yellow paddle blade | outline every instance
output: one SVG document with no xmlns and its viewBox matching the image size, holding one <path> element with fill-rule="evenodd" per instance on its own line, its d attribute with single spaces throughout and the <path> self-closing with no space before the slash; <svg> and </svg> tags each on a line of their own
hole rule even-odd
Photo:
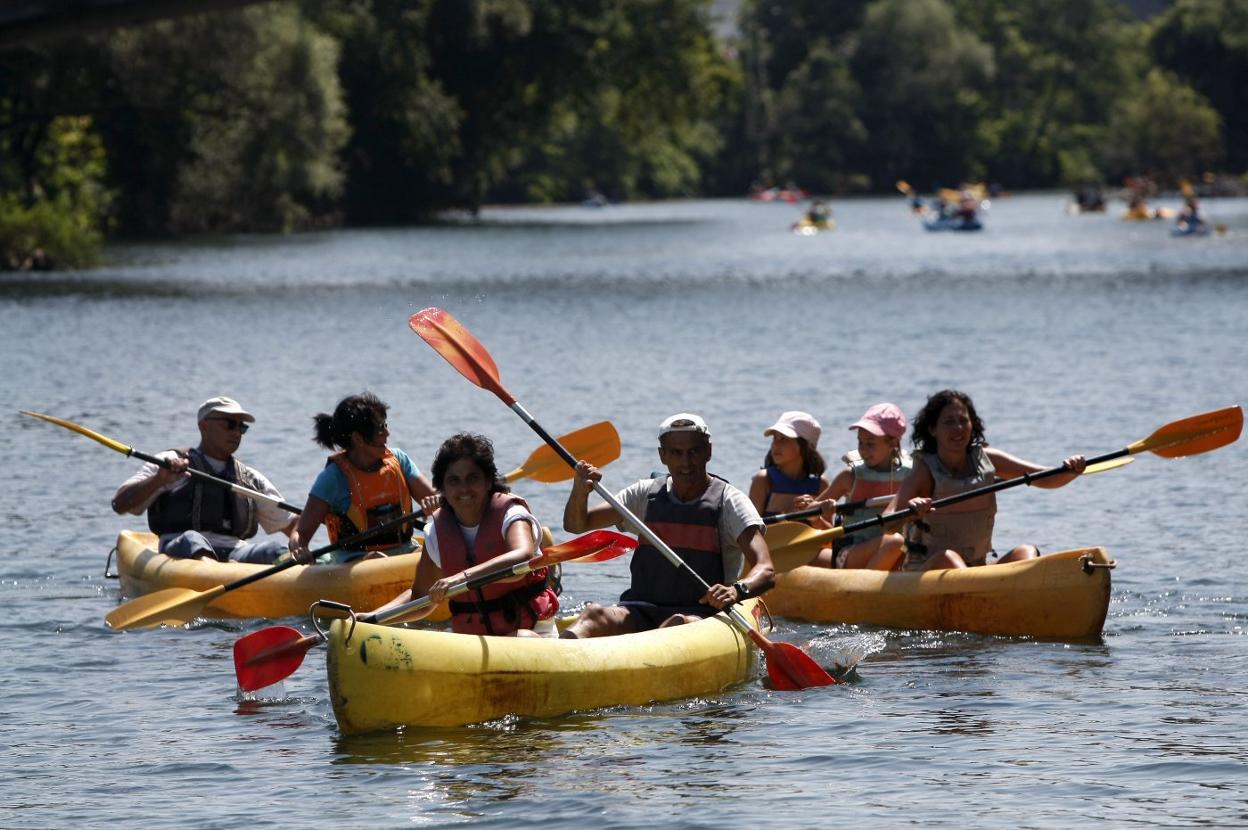
<svg viewBox="0 0 1248 830">
<path fill-rule="evenodd" d="M 1134 462 L 1134 458 L 1130 456 L 1123 456 L 1095 464 L 1088 465 L 1084 470 L 1083 475 L 1091 475 L 1107 471 L 1121 467 Z"/>
<path fill-rule="evenodd" d="M 31 411 L 19 410 L 20 414 L 40 419 L 81 434 L 123 454 L 128 455 L 132 452 L 132 448 L 120 442 L 116 441 L 75 423 L 51 416 Z"/>
<path fill-rule="evenodd" d="M 898 180 L 896 183 L 896 188 L 902 193 L 906 195 L 912 195 L 912 189 L 908 182 L 904 180 Z"/>
<path fill-rule="evenodd" d="M 610 421 L 602 421 L 559 437 L 557 441 L 579 460 L 584 460 L 597 467 L 605 466 L 619 457 L 621 446 L 618 432 Z M 570 480 L 574 475 L 574 471 L 550 445 L 544 444 L 530 455 L 524 464 L 506 475 L 508 483 L 523 478 L 529 478 L 546 483 L 552 483 Z"/>
<path fill-rule="evenodd" d="M 179 588 L 166 589 L 142 596 L 123 604 L 106 615 L 106 625 L 115 630 L 156 627 L 162 625 L 183 625 L 194 619 L 204 607 L 223 592 L 226 586 L 218 586 L 207 591 L 195 591 L 191 589 Z"/>
<path fill-rule="evenodd" d="M 843 529 L 839 527 L 831 529 L 819 530 L 803 523 L 795 522 L 781 522 L 768 527 L 765 537 L 776 573 L 784 573 L 801 566 L 809 564 L 821 549 L 831 546 L 833 540 L 843 535 Z"/>
<path fill-rule="evenodd" d="M 1166 458 L 1178 458 L 1207 452 L 1232 443 L 1240 436 L 1243 424 L 1243 412 L 1239 406 L 1232 406 L 1194 416 L 1164 425 L 1149 436 L 1128 446 L 1127 451 L 1132 454 L 1147 451 Z"/>
</svg>

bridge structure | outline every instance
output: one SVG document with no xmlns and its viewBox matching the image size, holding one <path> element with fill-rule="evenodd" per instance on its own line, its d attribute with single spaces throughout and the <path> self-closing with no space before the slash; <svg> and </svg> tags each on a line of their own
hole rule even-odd
<svg viewBox="0 0 1248 830">
<path fill-rule="evenodd" d="M 66 36 L 104 31 L 118 27 L 137 25 L 161 19 L 190 14 L 222 10 L 251 4 L 262 0 L 5 0 L 0 6 L 0 50 L 38 43 Z"/>
</svg>

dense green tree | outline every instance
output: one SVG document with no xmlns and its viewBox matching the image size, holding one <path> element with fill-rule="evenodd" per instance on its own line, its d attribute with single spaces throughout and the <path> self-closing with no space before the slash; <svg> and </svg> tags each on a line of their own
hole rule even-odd
<svg viewBox="0 0 1248 830">
<path fill-rule="evenodd" d="M 1160 65 L 1172 70 L 1204 96 L 1220 114 L 1223 122 L 1226 158 L 1231 170 L 1248 171 L 1248 0 L 1179 0 L 1158 20 L 1150 44 L 1153 56 Z"/>
<path fill-rule="evenodd" d="M 986 174 L 980 130 L 985 110 L 985 96 L 994 72 L 993 50 L 973 33 L 960 26 L 950 5 L 942 0 L 876 0 L 867 9 L 851 65 L 863 95 L 862 121 L 870 137 L 862 162 L 875 188 L 884 188 L 900 177 L 919 183 L 949 183 Z"/>
<path fill-rule="evenodd" d="M 1104 132 L 1100 149 L 1102 167 L 1112 179 L 1143 173 L 1158 181 L 1174 184 L 1182 177 L 1197 175 L 1211 167 L 1221 154 L 1220 116 L 1200 94 L 1165 71 L 1153 68 L 1137 88 L 1135 94 L 1124 96 L 1115 104 Z"/>
</svg>

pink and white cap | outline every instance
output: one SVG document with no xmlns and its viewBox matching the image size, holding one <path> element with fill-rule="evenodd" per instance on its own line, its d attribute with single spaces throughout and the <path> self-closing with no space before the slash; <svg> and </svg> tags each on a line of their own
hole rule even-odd
<svg viewBox="0 0 1248 830">
<path fill-rule="evenodd" d="M 763 434 L 766 436 L 775 433 L 791 438 L 804 438 L 812 449 L 816 447 L 821 433 L 821 427 L 818 421 L 810 414 L 802 411 L 785 411 L 779 418 L 776 423 L 766 429 Z"/>
<path fill-rule="evenodd" d="M 862 429 L 876 436 L 900 439 L 905 433 L 907 426 L 906 418 L 900 409 L 894 404 L 886 402 L 871 406 L 860 419 L 849 426 L 849 430 Z"/>
</svg>

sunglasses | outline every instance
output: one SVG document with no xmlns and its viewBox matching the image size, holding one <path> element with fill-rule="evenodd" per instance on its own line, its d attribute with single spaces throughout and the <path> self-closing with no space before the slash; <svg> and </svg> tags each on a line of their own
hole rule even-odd
<svg viewBox="0 0 1248 830">
<path fill-rule="evenodd" d="M 228 430 L 237 430 L 240 434 L 244 434 L 250 429 L 250 424 L 240 419 L 224 418 L 217 418 L 216 417 L 206 419 L 223 423 Z"/>
</svg>

